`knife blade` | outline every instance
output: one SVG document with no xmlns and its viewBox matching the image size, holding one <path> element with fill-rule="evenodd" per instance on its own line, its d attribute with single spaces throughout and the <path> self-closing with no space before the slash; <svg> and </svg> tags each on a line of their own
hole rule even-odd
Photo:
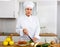
<svg viewBox="0 0 60 47">
<path fill-rule="evenodd" d="M 30 36 L 28 35 L 27 35 L 30 39 L 33 43 L 34 42 Z"/>
</svg>

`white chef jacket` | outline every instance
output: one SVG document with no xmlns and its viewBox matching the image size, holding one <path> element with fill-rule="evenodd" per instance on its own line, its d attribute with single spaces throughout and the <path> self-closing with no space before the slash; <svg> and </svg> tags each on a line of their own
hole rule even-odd
<svg viewBox="0 0 60 47">
<path fill-rule="evenodd" d="M 16 32 L 20 34 L 20 36 L 23 36 L 24 35 L 23 30 L 24 28 L 28 30 L 28 33 L 31 38 L 36 37 L 38 39 L 40 39 L 39 32 L 40 34 L 40 27 L 38 18 L 36 16 L 32 16 L 32 15 L 28 17 L 25 15 L 24 16 L 20 16 L 17 20 L 16 31 Z"/>
</svg>

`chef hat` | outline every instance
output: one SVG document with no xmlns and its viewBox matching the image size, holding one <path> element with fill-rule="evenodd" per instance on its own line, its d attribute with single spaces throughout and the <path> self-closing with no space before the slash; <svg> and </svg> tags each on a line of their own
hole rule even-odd
<svg viewBox="0 0 60 47">
<path fill-rule="evenodd" d="M 34 5 L 34 3 L 29 1 L 30 2 L 24 2 L 23 6 L 25 7 L 23 8 L 28 8 L 29 7 L 33 9 Z"/>
</svg>

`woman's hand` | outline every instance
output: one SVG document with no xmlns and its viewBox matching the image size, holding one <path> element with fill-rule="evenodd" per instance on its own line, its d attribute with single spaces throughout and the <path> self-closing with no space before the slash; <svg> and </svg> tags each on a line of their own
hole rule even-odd
<svg viewBox="0 0 60 47">
<path fill-rule="evenodd" d="M 23 31 L 24 34 L 27 35 L 28 35 L 28 30 L 24 28 Z"/>
</svg>

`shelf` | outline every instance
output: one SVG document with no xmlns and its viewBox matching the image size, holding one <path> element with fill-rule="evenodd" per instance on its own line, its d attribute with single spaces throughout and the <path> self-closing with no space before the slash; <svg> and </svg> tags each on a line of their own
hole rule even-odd
<svg viewBox="0 0 60 47">
<path fill-rule="evenodd" d="M 49 37 L 56 37 L 57 35 L 53 33 L 41 33 L 40 36 Z"/>
<path fill-rule="evenodd" d="M 56 37 L 57 35 L 53 33 L 40 33 L 40 36 L 43 37 Z M 9 36 L 11 34 L 14 36 L 21 36 L 19 34 L 15 33 L 0 33 L 0 36 Z"/>
</svg>

